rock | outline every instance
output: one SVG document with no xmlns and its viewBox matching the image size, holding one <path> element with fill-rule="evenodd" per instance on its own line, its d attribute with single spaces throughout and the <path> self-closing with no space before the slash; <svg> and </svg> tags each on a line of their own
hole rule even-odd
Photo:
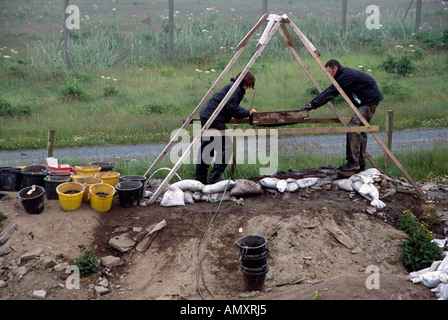
<svg viewBox="0 0 448 320">
<path fill-rule="evenodd" d="M 389 235 L 390 238 L 395 240 L 400 239 L 400 240 L 404 240 L 409 238 L 407 234 L 403 232 L 397 232 L 399 231 L 395 232 L 394 232 Z"/>
<path fill-rule="evenodd" d="M 14 275 L 20 278 L 26 275 L 28 271 L 28 269 L 24 266 L 20 267 L 16 267 L 12 270 Z"/>
<path fill-rule="evenodd" d="M 126 233 L 121 235 L 111 238 L 108 243 L 113 247 L 118 250 L 122 252 L 126 252 L 132 249 L 135 244 L 135 241 Z"/>
<path fill-rule="evenodd" d="M 105 287 L 100 285 L 95 285 L 97 286 L 94 286 L 95 291 L 99 294 L 101 295 L 105 294 L 109 292 L 109 289 Z"/>
<path fill-rule="evenodd" d="M 98 284 L 99 286 L 108 287 L 109 283 L 107 278 L 104 278 L 100 280 Z"/>
<path fill-rule="evenodd" d="M 64 270 L 68 267 L 69 267 L 69 263 L 67 262 L 63 262 L 65 263 L 60 263 L 55 265 L 54 267 L 54 271 L 59 272 L 63 271 Z"/>
<path fill-rule="evenodd" d="M 45 258 L 44 258 L 42 262 L 42 267 L 44 270 L 52 267 L 56 265 L 58 263 L 52 258 L 47 258 L 49 257 Z"/>
<path fill-rule="evenodd" d="M 121 258 L 113 256 L 106 256 L 102 258 L 101 257 L 101 261 L 104 266 L 108 268 L 113 268 L 113 267 L 121 265 L 122 261 Z"/>
<path fill-rule="evenodd" d="M 32 297 L 39 299 L 44 299 L 46 295 L 46 291 L 44 290 L 35 290 L 34 292 L 33 290 Z"/>
<path fill-rule="evenodd" d="M 10 238 L 14 232 L 16 228 L 16 224 L 14 223 L 5 231 L 3 235 L 0 236 L 0 246 L 4 244 Z"/>
<path fill-rule="evenodd" d="M 31 250 L 22 255 L 20 259 L 23 261 L 30 260 L 38 257 L 42 254 L 43 250 L 42 248 L 38 248 Z"/>
<path fill-rule="evenodd" d="M 11 252 L 11 249 L 8 243 L 1 246 L 0 247 L 0 256 L 3 256 Z"/>
<path fill-rule="evenodd" d="M 0 280 L 0 288 L 3 288 L 7 286 L 7 285 L 6 281 L 2 280 Z"/>
</svg>

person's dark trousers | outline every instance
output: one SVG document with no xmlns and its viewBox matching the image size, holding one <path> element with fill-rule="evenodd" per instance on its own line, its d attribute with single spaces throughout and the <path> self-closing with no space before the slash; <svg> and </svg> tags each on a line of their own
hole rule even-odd
<svg viewBox="0 0 448 320">
<path fill-rule="evenodd" d="M 362 132 L 360 133 L 347 133 L 346 150 L 346 158 L 349 163 L 359 163 L 361 169 L 365 169 L 366 163 L 367 151 L 366 153 L 367 141 L 367 132 Z M 375 112 L 378 104 L 368 106 L 361 106 L 357 109 L 360 113 L 366 120 L 369 123 Z M 355 114 L 350 121 L 348 125 L 351 126 L 363 126 L 363 124 L 357 115 Z"/>
<path fill-rule="evenodd" d="M 216 136 L 212 137 L 202 137 L 201 142 L 200 152 L 198 156 L 196 167 L 195 179 L 205 184 L 210 184 L 219 181 L 229 162 L 232 154 L 230 151 L 232 147 L 232 140 L 223 136 Z M 208 129 L 226 130 L 227 128 L 224 123 L 214 123 Z M 215 162 L 207 180 L 207 178 L 209 169 L 215 152 L 216 152 Z M 201 124 L 203 128 L 208 119 L 201 118 Z"/>
</svg>

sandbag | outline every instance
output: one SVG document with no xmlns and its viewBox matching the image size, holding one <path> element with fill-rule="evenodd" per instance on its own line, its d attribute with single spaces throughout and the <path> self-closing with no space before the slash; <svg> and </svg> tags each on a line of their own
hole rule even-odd
<svg viewBox="0 0 448 320">
<path fill-rule="evenodd" d="M 202 182 L 195 180 L 189 179 L 185 179 L 187 180 L 182 180 L 174 183 L 172 184 L 171 185 L 176 187 L 180 189 L 185 192 L 185 191 L 189 191 L 194 192 L 201 191 L 203 187 L 204 186 Z"/>
<path fill-rule="evenodd" d="M 223 192 L 215 193 L 205 193 L 197 192 L 193 194 L 193 199 L 198 202 L 218 202 L 222 200 L 223 201 L 236 201 L 236 198 L 230 195 L 229 191 L 224 193 Z"/>
<path fill-rule="evenodd" d="M 279 180 L 276 185 L 276 189 L 280 192 L 284 192 L 286 189 L 287 185 L 287 181 L 285 180 Z"/>
<path fill-rule="evenodd" d="M 185 191 L 184 194 L 184 200 L 185 204 L 191 204 L 195 202 L 193 196 L 192 192 L 188 191 Z"/>
<path fill-rule="evenodd" d="M 262 179 L 258 182 L 264 187 L 267 188 L 271 188 L 275 189 L 277 188 L 276 186 L 278 182 L 281 179 L 275 178 L 267 177 Z"/>
<path fill-rule="evenodd" d="M 299 189 L 299 188 L 298 184 L 294 181 L 295 182 L 288 182 L 286 188 L 285 192 L 293 192 Z"/>
<path fill-rule="evenodd" d="M 339 188 L 340 189 L 346 191 L 353 191 L 353 189 L 352 184 L 353 184 L 352 180 L 348 179 L 342 179 L 338 181 L 337 184 Z"/>
<path fill-rule="evenodd" d="M 230 195 L 235 196 L 247 195 L 254 194 L 259 194 L 263 192 L 261 185 L 257 182 L 245 179 L 236 179 L 235 184 L 230 191 Z"/>
<path fill-rule="evenodd" d="M 204 185 L 201 191 L 203 193 L 209 194 L 214 193 L 225 192 L 223 191 L 227 189 L 228 192 L 235 184 L 235 182 L 231 180 L 230 181 L 226 180 L 221 180 L 223 181 L 220 181 L 210 185 Z"/>
<path fill-rule="evenodd" d="M 296 181 L 296 182 L 300 189 L 301 188 L 306 188 L 311 186 L 315 184 L 316 184 L 319 179 L 320 178 L 311 177 L 313 178 L 305 178 L 297 180 Z"/>
<path fill-rule="evenodd" d="M 185 204 L 184 196 L 184 192 L 180 189 L 176 187 L 170 186 L 164 194 L 161 201 L 160 205 L 165 207 L 178 206 L 184 206 Z"/>
</svg>

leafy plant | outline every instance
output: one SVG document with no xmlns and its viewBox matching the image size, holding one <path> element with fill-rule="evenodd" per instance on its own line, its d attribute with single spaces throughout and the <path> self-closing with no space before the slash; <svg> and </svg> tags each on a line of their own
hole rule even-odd
<svg viewBox="0 0 448 320">
<path fill-rule="evenodd" d="M 402 76 L 412 73 L 415 71 L 415 67 L 413 63 L 411 58 L 407 55 L 403 55 L 399 57 L 394 56 L 396 55 L 388 54 L 386 58 L 382 61 L 381 66 L 386 72 L 398 74 Z"/>
<path fill-rule="evenodd" d="M 89 275 L 97 273 L 99 269 L 100 263 L 101 260 L 95 255 L 95 248 L 86 248 L 83 255 L 77 258 L 76 259 L 76 264 L 78 267 L 80 271 L 80 275 L 83 276 L 89 276 Z"/>
<path fill-rule="evenodd" d="M 86 92 L 81 86 L 78 81 L 74 80 L 68 80 L 65 85 L 62 89 L 62 94 L 65 100 L 66 99 L 70 99 L 74 100 L 83 101 L 88 100 L 88 96 Z"/>
<path fill-rule="evenodd" d="M 443 248 L 440 248 L 433 240 L 433 234 L 427 227 L 427 225 L 420 223 L 412 212 L 408 210 L 405 210 L 402 215 L 399 222 L 400 229 L 404 230 L 409 235 L 409 239 L 401 244 L 402 251 L 400 258 L 407 270 L 411 272 L 412 271 L 420 270 L 430 266 L 434 261 L 443 259 Z"/>
<path fill-rule="evenodd" d="M 26 115 L 30 115 L 31 113 L 30 107 L 26 105 L 14 105 L 9 102 L 6 98 L 0 96 L 0 116 L 7 116 Z"/>
<path fill-rule="evenodd" d="M 117 96 L 118 94 L 118 88 L 117 90 L 115 86 L 109 86 L 104 88 L 104 96 L 106 97 Z"/>
</svg>

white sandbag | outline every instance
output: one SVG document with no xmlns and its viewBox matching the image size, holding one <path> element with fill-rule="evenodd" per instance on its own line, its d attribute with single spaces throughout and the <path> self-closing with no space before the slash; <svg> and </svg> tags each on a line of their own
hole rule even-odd
<svg viewBox="0 0 448 320">
<path fill-rule="evenodd" d="M 300 189 L 301 188 L 306 188 L 311 186 L 315 184 L 316 184 L 319 179 L 320 178 L 311 177 L 313 178 L 305 178 L 296 180 L 296 182 Z"/>
<path fill-rule="evenodd" d="M 236 201 L 236 198 L 230 195 L 229 191 L 224 193 L 223 192 L 215 193 L 204 193 L 196 192 L 193 196 L 194 200 L 198 202 L 218 202 L 222 200 L 223 201 Z"/>
<path fill-rule="evenodd" d="M 199 181 L 190 179 L 185 179 L 187 180 L 182 180 L 174 183 L 172 184 L 171 185 L 176 187 L 180 189 L 185 192 L 185 191 L 189 191 L 194 192 L 201 191 L 203 187 L 203 183 Z"/>
<path fill-rule="evenodd" d="M 429 272 L 422 275 L 421 278 L 421 282 L 426 286 L 430 288 L 434 288 L 438 286 L 441 281 L 440 280 L 441 271 L 432 271 L 434 272 Z"/>
<path fill-rule="evenodd" d="M 191 204 L 195 202 L 193 197 L 193 193 L 190 191 L 185 191 L 184 194 L 184 200 L 185 204 Z"/>
<path fill-rule="evenodd" d="M 372 178 L 373 179 L 374 179 L 381 176 L 381 174 L 378 169 L 374 168 L 370 168 L 358 173 L 360 175 Z"/>
<path fill-rule="evenodd" d="M 208 185 L 204 185 L 202 189 L 202 193 L 206 193 L 207 194 L 223 192 L 225 191 L 227 186 L 227 191 L 230 191 L 233 187 L 235 184 L 235 182 L 231 180 L 230 181 L 226 180 L 222 180 L 222 181 L 217 182 L 214 184 Z"/>
<path fill-rule="evenodd" d="M 276 185 L 276 189 L 280 192 L 284 192 L 286 189 L 287 185 L 287 181 L 285 180 L 279 180 Z"/>
<path fill-rule="evenodd" d="M 358 180 L 358 181 L 353 182 L 352 185 L 353 190 L 356 190 L 354 191 L 359 192 L 360 188 L 365 184 L 363 182 Z"/>
<path fill-rule="evenodd" d="M 294 181 L 295 182 L 288 182 L 285 190 L 287 192 L 293 192 L 297 190 L 298 188 L 299 190 L 299 188 L 298 184 Z"/>
<path fill-rule="evenodd" d="M 184 206 L 185 204 L 184 196 L 184 192 L 180 189 L 176 187 L 170 186 L 164 194 L 161 201 L 160 205 L 165 207 L 178 206 Z"/>
<path fill-rule="evenodd" d="M 238 196 L 255 194 L 259 194 L 263 192 L 263 190 L 260 184 L 254 181 L 249 180 L 245 179 L 236 179 L 235 184 L 230 191 L 230 195 L 234 196 Z"/>
<path fill-rule="evenodd" d="M 281 179 L 275 178 L 273 178 L 267 177 L 262 179 L 258 182 L 264 187 L 267 188 L 271 188 L 276 189 L 277 182 Z"/>
<path fill-rule="evenodd" d="M 367 176 L 359 174 L 353 174 L 349 179 L 354 182 L 358 181 L 362 181 L 365 184 L 372 183 L 375 181 L 369 176 Z"/>
<path fill-rule="evenodd" d="M 337 181 L 337 186 L 338 184 L 339 189 L 350 192 L 351 191 L 353 191 L 352 184 L 354 183 L 349 179 L 340 179 L 342 180 Z"/>
</svg>

